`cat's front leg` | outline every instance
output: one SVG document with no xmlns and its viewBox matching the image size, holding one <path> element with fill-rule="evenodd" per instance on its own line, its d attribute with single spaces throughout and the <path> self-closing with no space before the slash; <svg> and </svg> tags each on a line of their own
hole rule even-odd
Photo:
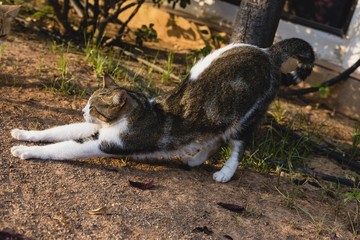
<svg viewBox="0 0 360 240">
<path fill-rule="evenodd" d="M 96 141 L 88 141 L 81 143 L 73 141 L 68 141 L 62 142 L 41 146 L 25 146 L 21 145 L 12 147 L 11 152 L 14 156 L 23 159 L 37 159 L 60 160 L 64 160 L 79 159 L 97 157 L 107 157 L 112 155 L 107 154 L 100 150 L 100 143 L 97 139 Z"/>
<path fill-rule="evenodd" d="M 38 131 L 36 130 L 29 130 L 13 129 L 11 132 L 12 137 L 18 140 L 24 141 L 35 142 L 57 142 L 71 140 L 75 140 L 83 138 L 89 137 L 94 134 L 97 133 L 100 128 L 100 125 L 86 122 L 81 123 L 75 123 L 56 127 Z"/>
<path fill-rule="evenodd" d="M 231 150 L 230 156 L 220 171 L 216 172 L 213 174 L 213 178 L 215 181 L 224 183 L 230 181 L 236 170 L 245 150 L 245 142 L 240 140 L 230 140 L 230 144 Z"/>
</svg>

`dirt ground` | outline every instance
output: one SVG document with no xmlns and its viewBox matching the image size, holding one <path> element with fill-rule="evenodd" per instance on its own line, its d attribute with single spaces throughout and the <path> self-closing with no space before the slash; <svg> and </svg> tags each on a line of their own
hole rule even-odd
<svg viewBox="0 0 360 240">
<path fill-rule="evenodd" d="M 319 188 L 308 183 L 298 186 L 285 175 L 280 178 L 278 190 L 276 189 L 278 178 L 276 171 L 264 174 L 253 169 L 238 169 L 232 180 L 225 184 L 216 183 L 212 179 L 212 174 L 221 166 L 207 163 L 200 167 L 191 169 L 185 167 L 177 160 L 133 162 L 117 159 L 100 158 L 71 161 L 48 161 L 32 160 L 26 161 L 13 157 L 10 152 L 11 146 L 21 144 L 10 137 L 10 130 L 15 128 L 30 129 L 43 129 L 53 126 L 82 121 L 81 109 L 85 106 L 87 99 L 76 95 L 64 95 L 52 92 L 43 86 L 41 82 L 54 78 L 55 70 L 58 66 L 59 54 L 52 51 L 52 39 L 16 26 L 0 56 L 0 232 L 21 234 L 25 239 L 351 239 L 355 238 L 349 221 L 354 217 L 355 202 L 344 203 L 345 193 L 353 189 L 342 185 L 338 188 L 333 184 L 318 180 L 325 188 Z M 291 101 L 283 100 L 287 115 L 295 115 L 301 110 L 314 125 L 322 125 L 327 129 L 328 142 L 335 145 L 350 144 L 354 121 L 350 120 L 316 104 L 302 102 L 295 104 Z M 97 86 L 97 81 L 92 69 L 84 60 L 84 55 L 68 52 L 69 71 L 83 87 Z M 333 161 L 315 154 L 310 160 L 315 170 L 344 177 L 346 173 L 352 173 L 345 167 L 341 167 Z M 142 190 L 130 186 L 129 180 L 146 182 L 154 179 L 154 188 Z M 235 204 L 245 207 L 245 211 L 241 213 L 232 212 L 219 206 L 219 202 Z M 107 206 L 107 214 L 93 215 L 88 211 Z M 293 204 L 288 204 L 293 192 L 297 192 Z M 329 195 L 329 188 L 334 193 Z"/>
</svg>

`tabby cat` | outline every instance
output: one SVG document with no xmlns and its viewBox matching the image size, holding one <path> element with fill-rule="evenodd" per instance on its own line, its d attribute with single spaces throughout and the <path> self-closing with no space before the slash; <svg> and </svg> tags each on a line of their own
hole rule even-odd
<svg viewBox="0 0 360 240">
<path fill-rule="evenodd" d="M 106 75 L 103 80 L 103 87 L 93 93 L 83 111 L 85 122 L 60 126 L 40 131 L 12 130 L 11 135 L 18 140 L 36 142 L 58 142 L 43 146 L 14 146 L 11 150 L 13 155 L 22 159 L 46 159 L 59 160 L 98 157 L 128 156 L 134 158 L 170 158 L 176 155 L 181 156 L 184 162 L 192 167 L 200 165 L 219 149 L 224 142 L 228 141 L 231 147 L 230 157 L 221 169 L 212 176 L 216 182 L 226 182 L 231 179 L 243 155 L 246 144 L 255 128 L 268 108 L 281 84 L 295 84 L 304 79 L 311 73 L 314 61 L 314 54 L 311 46 L 303 40 L 294 38 L 279 42 L 267 49 L 262 49 L 252 45 L 235 43 L 217 50 L 199 61 L 191 70 L 188 76 L 173 90 L 161 96 L 150 99 L 139 93 L 118 86 L 111 77 Z M 294 71 L 287 74 L 281 73 L 280 66 L 291 56 L 300 62 Z"/>
<path fill-rule="evenodd" d="M 20 6 L 18 5 L 0 5 L 0 45 L 5 38 L 6 38 L 10 31 L 10 25 L 13 19 L 17 14 L 20 8 Z"/>
</svg>

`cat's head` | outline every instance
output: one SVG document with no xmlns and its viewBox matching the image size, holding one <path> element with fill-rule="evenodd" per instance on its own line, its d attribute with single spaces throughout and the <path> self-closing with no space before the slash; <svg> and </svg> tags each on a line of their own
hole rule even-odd
<svg viewBox="0 0 360 240">
<path fill-rule="evenodd" d="M 13 19 L 17 14 L 20 8 L 20 6 L 18 5 L 0 5 L 0 43 L 6 38 L 10 31 L 10 26 L 11 22 Z"/>
<path fill-rule="evenodd" d="M 128 111 L 130 103 L 127 96 L 127 91 L 123 88 L 119 87 L 115 82 L 109 75 L 105 75 L 103 79 L 103 87 L 99 89 L 93 93 L 84 109 L 83 108 L 84 117 L 87 122 L 100 124 L 105 123 L 110 124 L 118 120 L 125 115 Z"/>
</svg>

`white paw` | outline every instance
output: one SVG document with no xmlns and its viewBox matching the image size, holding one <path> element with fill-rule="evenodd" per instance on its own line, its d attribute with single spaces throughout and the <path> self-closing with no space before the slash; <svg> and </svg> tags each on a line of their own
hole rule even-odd
<svg viewBox="0 0 360 240">
<path fill-rule="evenodd" d="M 38 140 L 30 131 L 17 129 L 13 129 L 11 132 L 11 136 L 16 139 L 22 141 L 26 141 L 37 142 Z"/>
<path fill-rule="evenodd" d="M 13 146 L 11 149 L 11 152 L 13 156 L 23 159 L 27 159 L 34 158 L 33 154 L 31 153 L 34 151 L 31 151 L 32 147 L 25 146 L 21 145 L 17 146 Z"/>
<path fill-rule="evenodd" d="M 223 183 L 227 182 L 231 179 L 232 175 L 230 176 L 226 174 L 222 171 L 218 171 L 213 174 L 213 178 L 216 182 L 220 182 Z"/>
</svg>

